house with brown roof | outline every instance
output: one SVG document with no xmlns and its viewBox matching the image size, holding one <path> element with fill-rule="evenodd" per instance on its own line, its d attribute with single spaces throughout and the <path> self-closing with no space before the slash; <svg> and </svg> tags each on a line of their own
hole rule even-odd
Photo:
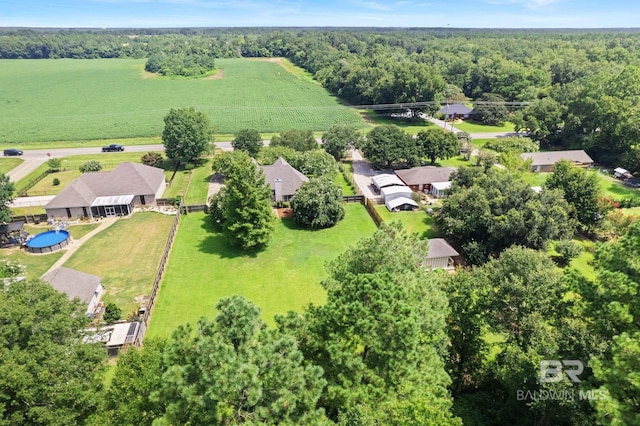
<svg viewBox="0 0 640 426">
<path fill-rule="evenodd" d="M 41 279 L 49 284 L 56 290 L 66 294 L 69 300 L 78 299 L 87 306 L 86 314 L 90 316 L 94 314 L 99 304 L 104 288 L 101 283 L 101 277 L 79 271 L 63 267 L 59 267 L 48 272 Z"/>
<path fill-rule="evenodd" d="M 454 260 L 459 254 L 445 239 L 441 238 L 428 239 L 428 251 L 424 263 L 425 267 L 432 269 L 443 269 L 449 271 L 453 271 L 455 268 L 455 264 Z"/>
<path fill-rule="evenodd" d="M 279 157 L 272 165 L 262 166 L 265 176 L 266 181 L 270 186 L 273 194 L 272 201 L 289 201 L 293 196 L 299 187 L 304 183 L 309 181 L 309 178 L 293 167 L 283 158 Z"/>
<path fill-rule="evenodd" d="M 47 216 L 52 219 L 63 218 L 96 218 L 112 216 L 127 216 L 131 214 L 135 206 L 152 206 L 156 204 L 156 200 L 161 197 L 166 187 L 164 171 L 158 168 L 131 162 L 124 162 L 111 171 L 85 173 L 71 183 L 45 206 Z"/>
<path fill-rule="evenodd" d="M 414 191 L 418 192 L 431 193 L 434 185 L 438 183 L 437 188 L 443 188 L 447 186 L 445 184 L 450 182 L 450 177 L 454 170 L 456 169 L 447 167 L 424 166 L 407 169 L 396 170 L 395 173 L 404 184 L 408 186 Z"/>
<path fill-rule="evenodd" d="M 594 162 L 588 154 L 583 150 L 567 150 L 565 151 L 555 151 L 537 152 L 523 153 L 519 155 L 524 161 L 531 159 L 531 170 L 534 172 L 552 172 L 555 164 L 563 160 L 571 162 L 574 166 L 587 168 L 592 166 Z"/>
</svg>

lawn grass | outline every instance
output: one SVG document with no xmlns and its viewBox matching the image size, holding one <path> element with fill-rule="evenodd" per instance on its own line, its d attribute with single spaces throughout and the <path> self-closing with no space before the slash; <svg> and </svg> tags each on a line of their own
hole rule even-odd
<svg viewBox="0 0 640 426">
<path fill-rule="evenodd" d="M 583 250 L 579 256 L 571 260 L 569 266 L 577 270 L 585 277 L 593 281 L 596 277 L 596 272 L 592 264 L 594 258 L 595 242 L 584 238 L 580 238 L 573 240 L 580 244 L 583 248 Z"/>
<path fill-rule="evenodd" d="M 175 217 L 152 212 L 142 212 L 125 219 L 120 219 L 110 227 L 94 236 L 80 247 L 63 266 L 100 276 L 106 289 L 105 302 L 115 302 L 123 311 L 126 316 L 136 310 L 139 304 L 134 301 L 135 297 L 150 294 L 161 256 L 165 246 L 169 231 Z"/>
<path fill-rule="evenodd" d="M 344 173 L 339 172 L 334 180 L 335 184 L 341 187 L 343 196 L 356 195 L 356 192 L 346 180 L 343 174 Z"/>
<path fill-rule="evenodd" d="M 596 170 L 591 170 L 590 173 L 596 173 L 600 181 L 600 188 L 605 196 L 618 200 L 624 198 L 629 198 L 640 199 L 640 190 L 626 187 L 618 180 L 613 177 L 600 172 Z"/>
<path fill-rule="evenodd" d="M 434 125 L 427 120 L 420 118 L 413 120 L 403 117 L 393 117 L 387 113 L 379 114 L 372 110 L 359 110 L 359 111 L 366 122 L 370 125 L 376 126 L 390 124 L 398 126 L 407 134 L 416 135 L 418 132 Z M 364 134 L 371 128 L 369 126 L 365 127 L 362 124 L 361 129 Z"/>
<path fill-rule="evenodd" d="M 459 130 L 468 132 L 469 133 L 482 133 L 505 132 L 514 132 L 515 128 L 513 123 L 507 122 L 502 126 L 491 126 L 482 124 L 478 122 L 471 120 L 463 121 L 459 123 L 454 123 L 454 127 Z"/>
<path fill-rule="evenodd" d="M 208 200 L 207 199 L 209 184 L 212 175 L 211 162 L 209 158 L 200 162 L 197 168 L 193 169 L 189 186 L 184 201 L 186 205 L 191 205 L 206 204 Z"/>
<path fill-rule="evenodd" d="M 28 215 L 34 215 L 47 214 L 43 206 L 32 206 L 28 207 L 11 207 L 11 213 L 13 217 L 16 217 Z"/>
<path fill-rule="evenodd" d="M 145 59 L 53 59 L 44 61 L 16 60 L 0 62 L 0 79 L 3 83 L 3 99 L 8 101 L 0 104 L 0 147 L 32 148 L 51 141 L 77 141 L 155 137 L 161 135 L 164 125 L 163 119 L 171 108 L 193 107 L 205 113 L 215 125 L 215 133 L 230 134 L 244 128 L 255 128 L 262 132 L 278 132 L 293 128 L 304 130 L 323 131 L 338 123 L 359 124 L 363 121 L 356 111 L 343 105 L 320 85 L 309 80 L 302 71 L 288 72 L 295 67 L 289 63 L 237 59 L 216 59 L 216 65 L 222 72 L 222 79 L 180 79 L 148 78 L 143 71 Z"/>
<path fill-rule="evenodd" d="M 0 174 L 6 174 L 10 171 L 22 164 L 24 160 L 23 160 L 19 158 L 0 158 Z"/>
<path fill-rule="evenodd" d="M 146 337 L 167 337 L 179 324 L 194 323 L 202 316 L 213 318 L 216 314 L 215 305 L 220 298 L 237 294 L 242 295 L 260 307 L 263 319 L 269 324 L 274 325 L 274 316 L 291 310 L 299 312 L 310 303 L 323 304 L 327 295 L 319 283 L 327 276 L 323 263 L 333 259 L 361 238 L 371 235 L 377 229 L 361 204 L 347 204 L 345 218 L 333 228 L 314 231 L 296 228 L 291 219 L 278 220 L 273 237 L 267 248 L 257 253 L 247 253 L 229 246 L 221 234 L 214 231 L 208 218 L 202 213 L 193 213 L 182 217 L 179 229 Z"/>
<path fill-rule="evenodd" d="M 635 207 L 633 208 L 627 208 L 621 209 L 622 213 L 628 216 L 640 216 L 640 207 Z"/>
<path fill-rule="evenodd" d="M 96 223 L 82 223 L 68 226 L 68 230 L 71 236 L 74 240 L 78 240 L 88 233 L 97 228 L 100 225 Z M 52 228 L 52 226 L 45 223 L 42 223 L 38 225 L 30 224 L 25 224 L 24 228 L 29 234 L 33 235 L 44 232 Z"/>
<path fill-rule="evenodd" d="M 478 149 L 483 149 L 484 145 L 490 141 L 495 140 L 492 138 L 479 138 L 475 139 L 472 139 L 471 142 L 474 147 Z"/>
<path fill-rule="evenodd" d="M 474 156 L 471 156 L 470 160 L 466 160 L 461 156 L 456 156 L 451 158 L 443 160 L 437 160 L 435 165 L 442 167 L 451 167 L 455 168 L 464 167 L 469 167 L 474 166 Z M 427 164 L 430 165 L 430 163 Z"/>
<path fill-rule="evenodd" d="M 20 262 L 26 266 L 26 274 L 29 279 L 37 279 L 42 275 L 63 255 L 64 251 L 60 251 L 46 254 L 31 254 L 19 248 L 8 248 L 0 250 L 0 258 Z"/>
<path fill-rule="evenodd" d="M 171 185 L 166 188 L 163 194 L 163 198 L 167 198 L 184 197 L 187 191 L 191 177 L 191 171 L 185 170 L 182 166 L 174 175 L 173 174 L 173 171 L 166 171 L 167 180 L 173 175 L 173 178 Z"/>
<path fill-rule="evenodd" d="M 385 222 L 397 221 L 401 222 L 406 230 L 411 233 L 416 233 L 419 238 L 427 239 L 440 237 L 442 236 L 435 227 L 433 215 L 429 215 L 426 211 L 422 209 L 415 211 L 408 211 L 390 212 L 385 205 L 380 205 L 375 208 Z M 439 210 L 438 206 L 435 205 L 430 207 L 435 211 Z"/>
</svg>

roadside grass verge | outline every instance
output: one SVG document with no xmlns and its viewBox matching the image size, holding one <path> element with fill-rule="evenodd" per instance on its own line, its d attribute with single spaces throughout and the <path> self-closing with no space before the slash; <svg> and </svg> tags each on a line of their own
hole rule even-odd
<svg viewBox="0 0 640 426">
<path fill-rule="evenodd" d="M 174 217 L 152 212 L 139 212 L 126 219 L 119 219 L 115 224 L 94 236 L 83 244 L 63 266 L 100 276 L 106 289 L 105 302 L 114 302 L 122 309 L 125 316 L 137 310 L 139 306 L 134 298 L 138 296 L 149 295 Z"/>
<path fill-rule="evenodd" d="M 454 123 L 454 127 L 459 130 L 468 132 L 469 133 L 483 133 L 506 132 L 515 132 L 515 127 L 513 123 L 507 122 L 502 126 L 494 126 L 486 125 L 476 121 L 469 120 L 467 121 L 463 121 L 459 123 Z"/>
<path fill-rule="evenodd" d="M 369 236 L 377 229 L 363 206 L 359 204 L 347 204 L 345 218 L 333 228 L 312 231 L 298 228 L 291 219 L 278 220 L 272 240 L 264 250 L 257 252 L 245 252 L 229 246 L 222 234 L 213 230 L 208 217 L 203 213 L 192 213 L 182 217 L 167 269 L 152 316 L 147 337 L 167 337 L 179 325 L 196 322 L 202 316 L 213 318 L 216 314 L 215 305 L 220 298 L 237 294 L 245 297 L 260 307 L 262 317 L 268 324 L 273 325 L 275 314 L 284 314 L 288 311 L 300 311 L 309 304 L 324 304 L 327 295 L 320 283 L 326 276 L 324 263 L 335 258 L 347 248 L 363 237 Z"/>
<path fill-rule="evenodd" d="M 0 174 L 6 174 L 10 171 L 17 167 L 25 161 L 19 158 L 0 158 Z"/>
</svg>

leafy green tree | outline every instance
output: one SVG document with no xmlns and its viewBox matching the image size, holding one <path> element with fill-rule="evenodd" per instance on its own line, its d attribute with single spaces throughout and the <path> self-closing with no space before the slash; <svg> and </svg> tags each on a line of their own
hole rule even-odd
<svg viewBox="0 0 640 426">
<path fill-rule="evenodd" d="M 112 324 L 117 321 L 121 319 L 122 313 L 122 309 L 116 304 L 112 302 L 108 302 L 105 306 L 105 311 L 103 315 L 103 320 L 109 324 Z"/>
<path fill-rule="evenodd" d="M 568 161 L 564 160 L 555 164 L 553 168 L 553 173 L 549 176 L 545 182 L 546 187 L 552 189 L 560 189 L 563 193 L 564 197 L 573 208 L 573 214 L 580 224 L 586 229 L 592 229 L 599 224 L 607 213 L 608 206 L 600 201 L 600 187 L 598 178 L 594 173 L 589 173 L 583 169 L 572 166 Z"/>
<path fill-rule="evenodd" d="M 263 146 L 262 136 L 257 130 L 253 129 L 242 129 L 237 132 L 232 142 L 231 143 L 234 150 L 239 150 L 247 152 L 252 158 L 257 158 Z"/>
<path fill-rule="evenodd" d="M 333 226 L 344 217 L 344 211 L 341 188 L 336 185 L 332 181 L 325 177 L 316 178 L 304 183 L 297 191 L 291 201 L 291 205 L 294 211 L 293 218 L 296 223 L 303 226 L 313 228 L 325 228 Z"/>
<path fill-rule="evenodd" d="M 560 240 L 554 244 L 554 248 L 558 255 L 559 259 L 559 263 L 564 266 L 568 265 L 570 261 L 580 255 L 583 250 L 582 246 L 578 243 L 572 240 Z"/>
<path fill-rule="evenodd" d="M 640 424 L 640 381 L 639 377 L 640 371 L 640 330 L 632 334 L 626 333 L 614 337 L 611 361 L 594 360 L 591 364 L 595 377 L 604 384 L 598 390 L 597 398 L 593 401 L 597 411 L 598 424 L 623 425 L 635 425 Z"/>
<path fill-rule="evenodd" d="M 271 165 L 280 157 L 284 158 L 290 165 L 296 159 L 299 153 L 295 151 L 291 148 L 282 146 L 264 146 L 259 153 L 258 162 L 263 165 Z"/>
<path fill-rule="evenodd" d="M 107 354 L 99 345 L 82 343 L 79 332 L 89 322 L 84 314 L 85 308 L 78 302 L 69 302 L 65 294 L 59 293 L 47 284 L 39 281 L 22 280 L 9 283 L 0 293 L 0 346 L 0 424 L 58 425 L 83 424 L 95 410 L 102 385 L 102 378 Z"/>
<path fill-rule="evenodd" d="M 420 130 L 417 135 L 416 140 L 420 152 L 429 159 L 432 165 L 434 165 L 437 159 L 447 159 L 459 154 L 460 148 L 460 144 L 458 139 L 454 133 L 446 131 L 438 127 L 432 127 L 425 130 Z"/>
<path fill-rule="evenodd" d="M 550 97 L 546 97 L 536 101 L 519 112 L 520 122 L 518 130 L 525 130 L 528 136 L 544 146 L 549 146 L 554 144 L 559 131 L 561 130 L 566 112 L 566 107 L 561 105 L 558 101 Z M 531 151 L 522 151 L 526 153 Z"/>
<path fill-rule="evenodd" d="M 162 376 L 166 370 L 163 358 L 165 342 L 163 341 L 145 339 L 144 346 L 140 348 L 130 348 L 123 353 L 119 354 L 113 380 L 105 393 L 96 420 L 97 424 L 118 426 L 129 425 L 151 426 L 155 420 L 161 418 L 165 411 L 164 404 L 160 402 L 157 394 L 162 384 Z"/>
<path fill-rule="evenodd" d="M 9 204 L 13 201 L 13 197 L 15 189 L 14 184 L 10 180 L 9 176 L 4 174 L 0 174 L 0 221 L 5 223 L 11 221 L 11 212 Z"/>
<path fill-rule="evenodd" d="M 47 160 L 47 165 L 49 169 L 49 172 L 57 172 L 61 170 L 62 166 L 62 160 L 59 158 L 51 158 Z"/>
<path fill-rule="evenodd" d="M 481 175 L 460 171 L 454 176 L 450 197 L 444 200 L 436 220 L 445 235 L 460 242 L 467 253 L 473 248 L 474 258 L 479 259 L 492 254 L 497 254 L 512 244 L 517 244 L 536 249 L 544 248 L 550 240 L 567 238 L 573 235 L 575 228 L 575 221 L 570 218 L 570 207 L 559 192 L 546 190 L 538 194 L 530 188 L 528 184 L 500 171 L 489 170 L 489 172 Z"/>
<path fill-rule="evenodd" d="M 535 152 L 539 150 L 539 144 L 533 141 L 528 137 L 517 136 L 515 137 L 506 137 L 489 140 L 483 147 L 484 149 L 488 149 L 499 152 L 512 153 L 520 154 L 526 152 Z"/>
<path fill-rule="evenodd" d="M 290 164 L 293 167 L 308 177 L 325 177 L 331 180 L 335 179 L 338 171 L 337 163 L 332 156 L 323 150 L 319 149 L 302 152 L 294 152 L 290 159 L 285 158 Z"/>
<path fill-rule="evenodd" d="M 282 146 L 291 148 L 296 151 L 306 151 L 318 149 L 318 144 L 311 130 L 305 130 L 291 129 L 273 136 L 270 142 L 270 146 Z"/>
<path fill-rule="evenodd" d="M 501 126 L 508 120 L 508 111 L 505 105 L 500 103 L 505 102 L 502 96 L 492 93 L 484 93 L 474 105 L 474 118 L 484 124 Z"/>
<path fill-rule="evenodd" d="M 167 157 L 176 160 L 184 158 L 190 161 L 195 162 L 201 155 L 210 151 L 213 138 L 213 132 L 209 118 L 202 112 L 192 108 L 170 109 L 169 113 L 164 117 L 164 129 L 162 135 L 162 139 Z"/>
<path fill-rule="evenodd" d="M 102 170 L 103 168 L 102 164 L 99 161 L 95 160 L 91 160 L 84 163 L 79 167 L 79 171 L 82 173 L 93 172 L 97 172 Z"/>
<path fill-rule="evenodd" d="M 10 278 L 17 277 L 24 274 L 26 269 L 24 265 L 18 261 L 14 261 L 7 259 L 0 259 L 0 278 Z"/>
<path fill-rule="evenodd" d="M 230 243 L 243 249 L 260 248 L 266 246 L 272 235 L 274 228 L 275 215 L 273 214 L 270 201 L 272 192 L 269 186 L 266 182 L 262 171 L 248 154 L 242 151 L 236 151 L 223 156 L 218 156 L 220 160 L 214 159 L 214 170 L 221 171 L 225 177 L 225 186 L 223 191 L 217 195 L 211 204 L 209 212 L 213 220 L 221 226 L 225 236 Z"/>
<path fill-rule="evenodd" d="M 347 150 L 358 145 L 360 137 L 356 128 L 346 124 L 335 124 L 322 134 L 322 146 L 325 151 L 334 157 L 336 161 L 341 160 L 346 154 Z"/>
<path fill-rule="evenodd" d="M 371 130 L 368 134 L 366 139 L 362 144 L 362 150 L 365 157 L 376 167 L 384 167 L 389 168 L 395 165 L 403 163 L 411 165 L 417 164 L 419 155 L 418 147 L 416 142 L 413 138 L 398 127 L 393 125 L 381 125 Z"/>
<path fill-rule="evenodd" d="M 324 368 L 328 385 L 321 400 L 329 415 L 336 420 L 339 414 L 360 406 L 378 418 L 396 419 L 404 424 L 457 424 L 450 414 L 451 402 L 445 389 L 450 380 L 444 370 L 441 356 L 444 352 L 444 317 L 446 313 L 446 300 L 435 275 L 421 267 L 427 248 L 425 242 L 407 234 L 398 222 L 381 227 L 372 237 L 362 239 L 359 243 L 328 264 L 329 278 L 322 283 L 328 293 L 326 304 L 320 307 L 312 306 L 303 318 L 292 313 L 286 318 L 278 318 L 281 329 L 290 330 L 296 335 L 306 358 Z M 353 414 L 357 419 L 362 417 L 362 412 Z M 413 413 L 409 406 L 415 406 Z"/>
<path fill-rule="evenodd" d="M 161 167 L 162 164 L 164 160 L 164 158 L 162 154 L 157 152 L 147 152 L 142 156 L 140 160 L 142 164 L 149 166 L 156 167 Z"/>
<path fill-rule="evenodd" d="M 303 362 L 303 357 L 294 340 L 289 336 L 276 330 L 269 330 L 261 320 L 258 308 L 238 295 L 221 299 L 217 306 L 219 312 L 214 322 L 202 317 L 195 330 L 189 325 L 179 327 L 173 334 L 164 351 L 165 370 L 158 395 L 158 402 L 166 408 L 165 421 L 171 424 L 295 424 L 327 424 L 323 411 L 316 406 L 320 393 L 326 382 L 322 378 L 322 368 Z"/>
</svg>

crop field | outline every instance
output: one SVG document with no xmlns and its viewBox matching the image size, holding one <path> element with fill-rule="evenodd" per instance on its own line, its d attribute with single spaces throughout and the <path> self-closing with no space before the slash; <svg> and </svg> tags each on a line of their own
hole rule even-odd
<svg viewBox="0 0 640 426">
<path fill-rule="evenodd" d="M 163 120 L 170 108 L 193 107 L 206 113 L 211 119 L 217 133 L 233 133 L 242 128 L 254 128 L 262 132 L 278 132 L 292 128 L 322 131 L 336 123 L 362 123 L 357 112 L 342 105 L 317 83 L 296 73 L 288 72 L 292 65 L 284 62 L 282 67 L 276 60 L 264 61 L 241 59 L 217 59 L 216 66 L 221 70 L 214 78 L 194 79 L 177 79 L 163 78 L 143 73 L 145 59 L 106 59 L 84 60 L 60 59 L 56 60 L 14 60 L 0 61 L 0 79 L 3 83 L 0 95 L 0 146 L 18 146 L 28 148 L 29 142 L 70 141 L 160 136 L 164 125 Z"/>
</svg>

